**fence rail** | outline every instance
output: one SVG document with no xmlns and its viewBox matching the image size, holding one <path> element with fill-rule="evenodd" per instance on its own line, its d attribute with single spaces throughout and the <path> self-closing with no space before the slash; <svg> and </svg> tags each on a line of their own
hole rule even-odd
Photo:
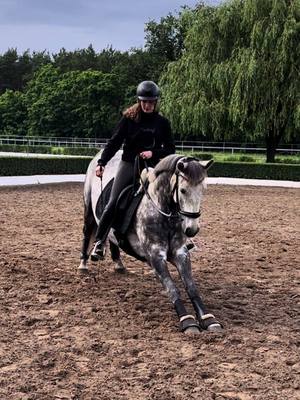
<svg viewBox="0 0 300 400">
<path fill-rule="evenodd" d="M 50 138 L 38 137 L 9 137 L 0 135 L 0 145 L 14 145 L 37 146 L 68 147 L 102 147 L 107 142 L 107 138 L 66 138 L 54 137 Z M 248 143 L 226 142 L 211 142 L 189 141 L 175 141 L 176 148 L 177 150 L 194 152 L 203 151 L 227 152 L 234 153 L 242 152 L 257 153 L 266 153 L 266 148 L 260 143 Z M 300 144 L 283 144 L 277 150 L 277 152 L 296 155 L 300 154 Z"/>
</svg>

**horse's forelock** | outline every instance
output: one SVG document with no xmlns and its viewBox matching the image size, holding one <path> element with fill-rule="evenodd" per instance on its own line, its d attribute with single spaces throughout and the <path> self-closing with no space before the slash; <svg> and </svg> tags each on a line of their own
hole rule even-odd
<svg viewBox="0 0 300 400">
<path fill-rule="evenodd" d="M 183 172 L 185 176 L 192 184 L 196 184 L 203 181 L 206 176 L 207 176 L 205 168 L 197 161 L 195 160 L 191 160 L 193 161 L 184 162 L 184 167 Z"/>
<path fill-rule="evenodd" d="M 190 158 L 186 158 L 180 155 L 173 154 L 164 158 L 158 163 L 154 169 L 154 173 L 156 178 L 163 173 L 167 173 L 168 175 L 172 175 L 175 173 L 178 163 L 181 162 L 183 163 L 183 168 L 181 171 L 184 175 L 190 182 L 192 184 L 197 184 L 203 181 L 207 175 L 205 168 L 198 162 L 200 161 Z"/>
</svg>

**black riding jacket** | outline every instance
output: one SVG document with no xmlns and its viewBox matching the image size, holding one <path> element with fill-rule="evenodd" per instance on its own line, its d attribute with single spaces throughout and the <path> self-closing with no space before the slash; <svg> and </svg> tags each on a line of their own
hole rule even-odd
<svg viewBox="0 0 300 400">
<path fill-rule="evenodd" d="M 141 112 L 141 118 L 138 123 L 133 120 L 124 116 L 120 120 L 112 136 L 107 142 L 98 162 L 99 165 L 105 166 L 107 163 L 121 147 L 124 142 L 122 158 L 123 161 L 134 162 L 136 156 L 143 151 L 151 150 L 153 154 L 151 159 L 148 160 L 152 166 L 156 165 L 160 159 L 170 154 L 175 153 L 175 145 L 173 139 L 169 121 L 164 117 L 156 112 L 149 114 Z"/>
</svg>

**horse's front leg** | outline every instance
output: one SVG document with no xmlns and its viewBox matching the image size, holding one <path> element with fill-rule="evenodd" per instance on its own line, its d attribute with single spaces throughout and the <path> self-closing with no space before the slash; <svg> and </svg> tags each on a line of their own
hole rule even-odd
<svg viewBox="0 0 300 400">
<path fill-rule="evenodd" d="M 213 314 L 209 313 L 200 296 L 194 280 L 192 274 L 191 264 L 189 252 L 186 246 L 183 246 L 174 252 L 171 262 L 175 265 L 178 271 L 193 305 L 199 322 L 202 329 L 206 329 L 211 331 L 222 330 L 222 325 L 216 319 Z"/>
<path fill-rule="evenodd" d="M 149 262 L 153 268 L 157 276 L 166 290 L 169 297 L 174 306 L 180 321 L 180 330 L 188 334 L 192 333 L 199 333 L 199 326 L 193 315 L 188 314 L 186 309 L 180 297 L 180 293 L 173 280 L 172 279 L 167 266 L 167 259 L 166 252 L 162 251 L 153 251 L 149 259 Z"/>
</svg>

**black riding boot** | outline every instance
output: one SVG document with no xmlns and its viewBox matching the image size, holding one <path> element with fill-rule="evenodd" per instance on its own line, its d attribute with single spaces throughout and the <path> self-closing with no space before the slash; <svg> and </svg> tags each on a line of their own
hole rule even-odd
<svg viewBox="0 0 300 400">
<path fill-rule="evenodd" d="M 105 255 L 105 242 L 113 221 L 115 212 L 115 203 L 110 201 L 105 208 L 101 217 L 97 230 L 95 240 L 95 244 L 93 249 L 91 253 L 91 260 L 94 261 L 103 260 Z"/>
</svg>

